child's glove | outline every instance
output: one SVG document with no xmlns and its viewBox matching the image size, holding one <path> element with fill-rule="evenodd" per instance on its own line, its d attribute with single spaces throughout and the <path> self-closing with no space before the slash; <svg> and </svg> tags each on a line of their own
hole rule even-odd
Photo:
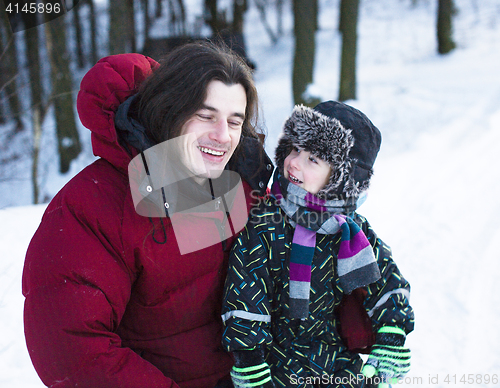
<svg viewBox="0 0 500 388">
<path fill-rule="evenodd" d="M 235 363 L 230 374 L 235 388 L 252 388 L 256 387 L 261 388 L 276 388 L 271 378 L 270 367 L 264 360 L 264 352 L 262 348 L 257 348 L 252 350 L 241 350 L 233 352 Z"/>
<path fill-rule="evenodd" d="M 373 346 L 367 361 L 361 372 L 368 378 L 378 375 L 385 383 L 379 384 L 379 388 L 389 387 L 388 383 L 405 375 L 410 369 L 410 362 L 411 354 L 410 349 L 403 347 L 406 335 L 402 329 L 398 328 L 385 326 L 380 329 L 377 334 L 375 344 Z"/>
</svg>

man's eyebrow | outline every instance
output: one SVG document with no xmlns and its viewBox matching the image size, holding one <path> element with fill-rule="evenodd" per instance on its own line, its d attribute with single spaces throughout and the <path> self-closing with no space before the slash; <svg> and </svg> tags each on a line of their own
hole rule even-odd
<svg viewBox="0 0 500 388">
<path fill-rule="evenodd" d="M 203 103 L 200 109 L 203 109 L 208 110 L 214 112 L 219 112 L 217 111 L 219 110 L 214 107 L 209 106 L 204 104 Z M 235 116 L 241 118 L 241 119 L 245 119 L 245 114 L 243 113 L 235 112 L 230 116 Z"/>
</svg>

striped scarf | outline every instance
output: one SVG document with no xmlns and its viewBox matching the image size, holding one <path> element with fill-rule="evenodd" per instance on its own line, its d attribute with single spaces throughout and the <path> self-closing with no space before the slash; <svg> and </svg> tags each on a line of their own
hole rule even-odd
<svg viewBox="0 0 500 388">
<path fill-rule="evenodd" d="M 342 200 L 323 200 L 297 186 L 289 182 L 277 172 L 271 189 L 271 193 L 287 216 L 295 231 L 293 236 L 289 267 L 290 276 L 289 295 L 290 318 L 303 319 L 307 318 L 309 311 L 309 303 L 312 261 L 316 244 L 316 234 L 332 234 L 341 233 L 341 240 L 338 255 L 337 268 L 341 287 L 346 294 L 350 294 L 354 289 L 369 285 L 380 278 L 380 274 L 373 250 L 364 233 L 352 219 L 344 214 L 352 206 Z"/>
</svg>

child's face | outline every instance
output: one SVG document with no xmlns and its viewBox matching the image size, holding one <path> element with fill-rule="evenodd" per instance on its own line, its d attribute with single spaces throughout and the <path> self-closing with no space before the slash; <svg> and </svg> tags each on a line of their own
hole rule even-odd
<svg viewBox="0 0 500 388">
<path fill-rule="evenodd" d="M 330 165 L 326 162 L 307 151 L 294 148 L 290 154 L 285 158 L 284 165 L 284 176 L 292 183 L 313 194 L 317 194 L 321 189 L 325 187 L 329 180 L 331 169 Z"/>
</svg>

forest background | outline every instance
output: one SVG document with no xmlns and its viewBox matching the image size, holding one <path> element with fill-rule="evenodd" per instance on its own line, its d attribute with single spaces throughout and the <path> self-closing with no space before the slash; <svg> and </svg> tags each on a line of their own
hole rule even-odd
<svg viewBox="0 0 500 388">
<path fill-rule="evenodd" d="M 500 367 L 498 322 L 500 318 L 500 294 L 497 290 L 500 254 L 497 247 L 500 240 L 500 164 L 498 160 L 500 137 L 500 7 L 498 0 L 455 0 L 451 20 L 451 52 L 440 54 L 437 30 L 438 0 L 359 0 L 356 19 L 355 96 L 344 100 L 362 111 L 381 129 L 383 140 L 367 202 L 360 209 L 383 240 L 393 248 L 395 260 L 412 285 L 412 304 L 416 313 L 416 329 L 407 339 L 413 354 L 412 369 L 402 386 L 435 387 L 498 386 Z M 56 30 L 56 43 L 64 42 L 68 54 L 55 50 L 54 57 L 70 68 L 71 86 L 57 92 L 64 74 L 52 71 L 48 30 L 56 20 L 38 26 L 39 37 L 38 48 L 42 103 L 33 106 L 31 94 L 32 66 L 25 31 L 9 34 L 5 20 L 1 24 L 0 101 L 3 122 L 0 126 L 0 334 L 0 387 L 41 387 L 26 350 L 23 334 L 21 276 L 26 249 L 48 202 L 67 181 L 95 159 L 91 151 L 90 132 L 79 123 L 73 101 L 73 118 L 62 120 L 65 125 L 75 122 L 81 150 L 67 165 L 67 172 L 61 172 L 60 144 L 69 149 L 75 145 L 71 137 L 58 137 L 56 101 L 69 95 L 76 96 L 81 78 L 98 58 L 110 54 L 111 19 L 118 2 L 81 1 L 62 18 L 64 26 Z M 294 105 L 294 61 L 297 43 L 293 1 L 248 0 L 242 28 L 247 57 L 255 67 L 254 74 L 261 102 L 260 121 L 267 134 L 266 149 L 272 158 L 282 124 Z M 312 78 L 298 96 L 313 105 L 316 99 L 341 99 L 342 63 L 345 30 L 339 29 L 342 0 L 318 0 L 317 24 L 313 23 L 315 54 L 313 58 Z M 162 13 L 156 18 L 156 1 L 148 1 L 151 24 L 145 23 L 143 2 L 134 1 L 136 51 L 142 51 L 149 40 L 181 36 L 174 27 L 172 13 L 176 2 L 161 1 Z M 202 0 L 185 1 L 186 31 L 193 36 L 211 36 L 213 32 L 205 20 L 209 14 Z M 82 29 L 83 66 L 78 65 L 76 8 L 79 12 Z M 228 22 L 232 20 L 233 1 L 218 2 L 218 9 Z M 7 53 L 13 46 L 17 49 L 15 66 L 9 68 Z M 92 20 L 95 20 L 97 56 L 92 56 Z M 15 96 L 19 100 L 18 110 L 13 109 L 9 99 Z M 35 196 L 32 182 L 35 175 L 39 193 Z M 130 41 L 124 51 L 133 51 Z M 14 76 L 5 77 L 13 69 Z"/>
<path fill-rule="evenodd" d="M 129 52 L 141 52 L 156 59 L 178 45 L 198 39 L 222 40 L 245 58 L 253 68 L 255 63 L 246 52 L 247 39 L 245 16 L 253 8 L 259 13 L 259 25 L 266 33 L 270 44 L 276 47 L 290 32 L 293 40 L 291 81 L 293 102 L 313 106 L 320 102 L 320 96 L 311 94 L 316 56 L 316 35 L 321 28 L 319 18 L 323 8 L 337 8 L 335 16 L 340 43 L 337 100 L 342 101 L 356 99 L 357 37 L 360 0 L 340 0 L 321 3 L 317 0 L 131 0 L 108 3 L 102 0 L 4 1 L 4 11 L 0 15 L 0 127 L 0 190 L 14 182 L 17 187 L 31 185 L 31 203 L 46 203 L 53 195 L 45 184 L 53 172 L 49 171 L 44 154 L 58 157 L 57 173 L 70 175 L 71 164 L 83 154 L 82 136 L 74 106 L 80 80 L 87 70 L 103 56 Z M 446 54 L 455 48 L 452 33 L 452 19 L 457 10 L 453 0 L 437 0 L 436 25 L 437 49 L 440 54 Z M 23 203 L 29 198 L 27 193 L 0 198 L 0 207 Z M 46 139 L 55 132 L 55 144 L 47 145 Z M 416 7 L 419 0 L 411 0 L 411 6 Z"/>
</svg>

